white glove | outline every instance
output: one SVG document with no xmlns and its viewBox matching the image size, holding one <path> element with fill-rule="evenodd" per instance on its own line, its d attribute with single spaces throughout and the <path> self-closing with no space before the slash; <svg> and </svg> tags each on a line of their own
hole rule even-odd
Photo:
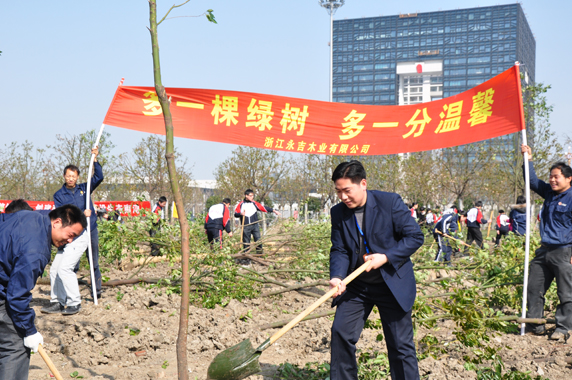
<svg viewBox="0 0 572 380">
<path fill-rule="evenodd" d="M 38 332 L 32 335 L 31 335 L 24 338 L 24 346 L 31 349 L 31 351 L 35 353 L 38 351 L 39 345 L 44 343 L 43 336 Z"/>
</svg>

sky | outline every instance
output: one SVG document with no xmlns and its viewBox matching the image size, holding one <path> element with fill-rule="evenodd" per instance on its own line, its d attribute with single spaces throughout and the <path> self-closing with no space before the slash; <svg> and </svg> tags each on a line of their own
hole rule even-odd
<svg viewBox="0 0 572 380">
<path fill-rule="evenodd" d="M 0 0 L 0 110 L 1 150 L 4 144 L 28 141 L 41 148 L 55 142 L 55 135 L 75 135 L 93 129 L 99 129 L 121 77 L 129 86 L 153 86 L 153 76 L 150 37 L 147 27 L 149 23 L 149 9 L 147 0 L 17 1 Z M 200 88 L 242 91 L 327 101 L 329 92 L 329 49 L 330 29 L 329 16 L 316 0 L 232 0 L 193 0 L 172 12 L 159 27 L 159 40 L 163 84 L 167 87 Z M 536 81 L 553 86 L 546 97 L 554 109 L 551 117 L 552 129 L 559 137 L 572 136 L 572 128 L 566 118 L 572 99 L 566 66 L 572 54 L 566 42 L 572 11 L 572 0 L 528 0 L 521 2 L 536 40 Z M 344 19 L 465 8 L 514 3 L 499 0 L 427 1 L 416 0 L 395 2 L 372 0 L 346 0 L 345 5 L 338 10 L 333 19 Z M 213 170 L 230 155 L 235 145 L 175 138 L 175 146 L 193 167 L 194 179 L 214 179 Z M 115 145 L 115 154 L 131 151 L 148 134 L 114 127 L 105 127 Z M 160 19 L 176 1 L 158 0 L 158 12 Z M 209 23 L 204 16 L 196 17 L 208 9 L 213 9 L 218 24 Z"/>
</svg>

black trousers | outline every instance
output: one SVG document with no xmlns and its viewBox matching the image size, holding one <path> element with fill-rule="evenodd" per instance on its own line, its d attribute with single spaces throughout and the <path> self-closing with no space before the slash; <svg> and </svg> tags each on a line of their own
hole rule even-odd
<svg viewBox="0 0 572 380">
<path fill-rule="evenodd" d="M 572 329 L 572 266 L 571 262 L 572 252 L 572 246 L 550 249 L 542 246 L 535 251 L 536 256 L 530 263 L 530 272 L 527 293 L 528 318 L 543 318 L 544 313 L 545 295 L 553 280 L 556 279 L 557 289 L 557 293 L 560 302 L 556 309 L 555 320 L 556 318 L 556 330 L 565 333 Z"/>
<path fill-rule="evenodd" d="M 248 251 L 251 245 L 251 235 L 254 239 L 255 243 L 260 240 L 261 235 L 260 234 L 260 230 L 259 223 L 255 223 L 257 224 L 248 225 L 244 227 L 243 236 L 243 241 L 244 251 Z M 256 246 L 256 254 L 263 254 L 263 248 L 261 244 Z"/>
<path fill-rule="evenodd" d="M 497 234 L 495 244 L 498 246 L 500 243 L 502 236 L 507 236 L 509 231 L 508 225 L 507 227 L 501 227 L 497 232 Z"/>
<path fill-rule="evenodd" d="M 337 306 L 335 317 L 332 327 L 330 376 L 330 380 L 355 380 L 359 377 L 356 359 L 356 344 L 360 336 L 366 321 L 374 305 L 378 307 L 382 323 L 385 340 L 387 346 L 392 380 L 415 380 L 419 379 L 418 365 L 413 337 L 413 329 L 411 315 L 411 311 L 404 312 L 385 283 L 382 284 L 357 288 L 348 285 L 346 292 L 342 294 L 340 299 L 334 302 Z"/>
<path fill-rule="evenodd" d="M 21 380 L 27 380 L 30 360 L 30 350 L 24 346 L 23 337 L 17 331 L 6 309 L 5 300 L 0 300 L 0 379 Z"/>
<path fill-rule="evenodd" d="M 481 227 L 468 227 L 467 232 L 467 239 L 466 243 L 470 246 L 471 245 L 473 241 L 475 241 L 478 247 L 482 249 L 483 245 L 483 241 L 482 234 L 480 228 Z M 469 248 L 465 247 L 464 251 L 465 251 Z"/>
<path fill-rule="evenodd" d="M 211 247 L 215 248 L 215 242 L 218 247 L 222 248 L 223 238 L 222 239 L 223 233 L 223 231 L 218 229 L 207 229 L 207 235 L 208 241 L 211 245 Z"/>
</svg>

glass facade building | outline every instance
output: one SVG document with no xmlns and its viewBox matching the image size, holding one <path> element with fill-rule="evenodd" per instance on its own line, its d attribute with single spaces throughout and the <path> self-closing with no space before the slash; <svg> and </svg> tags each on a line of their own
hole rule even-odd
<svg viewBox="0 0 572 380">
<path fill-rule="evenodd" d="M 514 65 L 515 61 L 521 62 L 521 70 L 530 82 L 534 82 L 535 66 L 535 40 L 520 4 L 514 4 L 466 9 L 343 20 L 335 20 L 333 28 L 333 102 L 382 105 L 413 104 L 435 100 L 454 95 L 480 84 Z"/>
</svg>

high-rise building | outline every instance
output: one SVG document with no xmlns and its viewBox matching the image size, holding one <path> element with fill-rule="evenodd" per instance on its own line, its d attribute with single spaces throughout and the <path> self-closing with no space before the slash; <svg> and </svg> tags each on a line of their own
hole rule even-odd
<svg viewBox="0 0 572 380">
<path fill-rule="evenodd" d="M 384 105 L 407 105 L 436 100 L 454 95 L 480 84 L 514 65 L 515 61 L 521 62 L 521 70 L 530 82 L 534 82 L 535 70 L 535 40 L 520 3 L 465 9 L 341 20 L 334 20 L 333 55 L 333 101 L 350 103 Z"/>
</svg>

